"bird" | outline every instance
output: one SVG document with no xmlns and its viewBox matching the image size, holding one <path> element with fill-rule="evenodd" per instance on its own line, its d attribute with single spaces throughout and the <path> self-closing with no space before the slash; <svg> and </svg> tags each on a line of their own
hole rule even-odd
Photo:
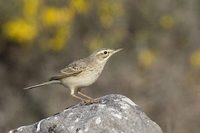
<svg viewBox="0 0 200 133">
<path fill-rule="evenodd" d="M 67 88 L 69 88 L 71 96 L 80 100 L 85 103 L 92 102 L 93 102 L 96 100 L 91 97 L 81 92 L 81 88 L 87 87 L 88 86 L 94 83 L 98 78 L 102 72 L 106 63 L 111 56 L 118 52 L 122 50 L 122 48 L 116 49 L 117 50 L 106 48 L 102 48 L 97 50 L 87 57 L 76 61 L 74 61 L 67 66 L 63 69 L 60 70 L 59 73 L 49 79 L 49 81 L 39 84 L 24 88 L 26 90 L 27 90 L 48 85 L 53 84 L 60 84 Z"/>
</svg>

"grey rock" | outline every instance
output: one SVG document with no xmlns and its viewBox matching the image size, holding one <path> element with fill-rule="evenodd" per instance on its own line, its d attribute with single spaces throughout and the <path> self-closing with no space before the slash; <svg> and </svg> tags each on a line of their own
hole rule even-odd
<svg viewBox="0 0 200 133">
<path fill-rule="evenodd" d="M 44 119 L 32 125 L 24 126 L 18 128 L 13 130 L 9 131 L 9 133 L 86 133 L 84 132 L 91 133 L 163 133 L 160 127 L 154 122 L 143 112 L 141 110 L 137 105 L 128 98 L 124 96 L 120 95 L 108 95 L 97 99 L 100 102 L 87 105 L 79 104 L 70 107 L 61 112 L 50 117 Z"/>
</svg>

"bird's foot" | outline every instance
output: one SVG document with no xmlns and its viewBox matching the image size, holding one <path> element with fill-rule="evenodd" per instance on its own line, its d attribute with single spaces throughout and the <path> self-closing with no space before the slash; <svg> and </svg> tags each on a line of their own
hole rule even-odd
<svg viewBox="0 0 200 133">
<path fill-rule="evenodd" d="M 96 99 L 87 99 L 89 100 L 85 100 L 81 102 L 81 104 L 85 105 L 94 104 L 92 103 L 96 103 L 100 102 Z"/>
</svg>

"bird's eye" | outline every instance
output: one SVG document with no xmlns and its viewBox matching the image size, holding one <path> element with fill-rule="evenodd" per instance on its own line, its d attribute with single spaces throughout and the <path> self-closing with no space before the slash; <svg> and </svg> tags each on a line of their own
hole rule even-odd
<svg viewBox="0 0 200 133">
<path fill-rule="evenodd" d="M 104 54 L 107 54 L 109 52 L 105 51 L 104 50 Z"/>
</svg>

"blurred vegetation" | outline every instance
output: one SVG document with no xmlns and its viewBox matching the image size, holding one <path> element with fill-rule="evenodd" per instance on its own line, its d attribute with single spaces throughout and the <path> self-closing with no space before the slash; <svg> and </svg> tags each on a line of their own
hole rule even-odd
<svg viewBox="0 0 200 133">
<path fill-rule="evenodd" d="M 73 31 L 76 21 L 82 20 L 83 21 L 90 21 L 88 17 L 92 15 L 98 16 L 94 18 L 102 29 L 106 30 L 110 29 L 111 31 L 114 22 L 118 17 L 123 15 L 123 9 L 120 1 L 107 1 L 103 0 L 99 2 L 94 2 L 87 0 L 78 0 L 74 1 L 72 0 L 64 2 L 59 2 L 57 6 L 55 5 L 56 1 L 49 1 L 31 0 L 29 1 L 25 0 L 21 0 L 21 8 L 20 12 L 18 16 L 14 16 L 9 20 L 6 21 L 2 26 L 4 36 L 8 39 L 16 43 L 25 47 L 24 45 L 35 45 L 37 42 L 37 46 L 48 50 L 58 51 L 62 50 L 67 44 Z M 97 43 L 94 47 L 93 42 L 91 42 L 91 46 L 87 46 L 93 50 L 101 47 L 99 41 L 101 41 L 95 36 L 90 39 L 93 40 Z M 119 29 L 114 29 L 118 32 Z M 84 26 L 89 26 L 88 24 Z M 95 13 L 94 15 L 94 11 L 95 9 Z"/>
<path fill-rule="evenodd" d="M 114 56 L 108 64 L 99 80 L 93 85 L 84 91 L 94 97 L 98 97 L 112 93 L 119 93 L 128 96 L 135 102 L 140 105 L 145 112 L 155 121 L 159 124 L 166 133 L 198 133 L 200 122 L 200 81 L 200 36 L 200 19 L 199 15 L 200 11 L 200 2 L 197 0 L 156 0 L 152 1 L 144 0 L 103 0 L 99 1 L 81 0 L 17 0 L 10 0 L 6 1 L 0 0 L 0 82 L 1 86 L 0 101 L 0 133 L 22 125 L 30 124 L 62 110 L 68 106 L 78 102 L 69 96 L 69 92 L 59 86 L 50 86 L 26 92 L 21 88 L 47 80 L 48 78 L 73 60 L 88 56 L 93 51 L 101 47 L 116 48 L 124 47 L 124 51 Z"/>
</svg>

